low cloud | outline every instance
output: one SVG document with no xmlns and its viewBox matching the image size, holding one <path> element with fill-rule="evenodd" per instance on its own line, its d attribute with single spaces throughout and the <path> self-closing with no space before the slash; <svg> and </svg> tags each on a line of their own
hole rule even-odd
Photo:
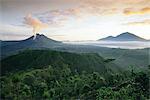
<svg viewBox="0 0 150 100">
<path fill-rule="evenodd" d="M 124 10 L 124 14 L 129 15 L 138 15 L 136 14 L 141 15 L 146 14 L 150 14 L 150 7 L 146 7 L 141 9 L 135 10 L 131 8 L 126 9 Z"/>
<path fill-rule="evenodd" d="M 93 14 L 95 13 L 101 15 L 106 15 L 115 14 L 122 13 L 123 10 L 127 8 L 139 9 L 142 8 L 144 9 L 141 9 L 141 12 L 143 13 L 147 13 L 149 12 L 149 8 L 148 8 L 150 4 L 149 0 L 83 0 L 82 2 L 81 0 L 81 5 L 86 9 L 84 10 L 88 10 L 86 11 Z M 130 13 L 130 11 L 125 11 L 125 13 Z"/>
<path fill-rule="evenodd" d="M 146 20 L 135 22 L 131 22 L 124 24 L 127 25 L 150 25 L 150 19 L 146 19 Z"/>
</svg>

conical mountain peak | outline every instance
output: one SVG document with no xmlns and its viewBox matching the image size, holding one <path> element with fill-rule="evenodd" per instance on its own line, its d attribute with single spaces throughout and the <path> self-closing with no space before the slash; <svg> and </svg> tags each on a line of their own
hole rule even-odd
<svg viewBox="0 0 150 100">
<path fill-rule="evenodd" d="M 115 36 L 117 37 L 109 36 L 105 38 L 100 39 L 98 40 L 109 41 L 146 41 L 146 40 L 138 36 L 136 36 L 136 35 L 129 32 L 124 32 L 126 33 L 123 33 L 119 35 Z"/>
</svg>

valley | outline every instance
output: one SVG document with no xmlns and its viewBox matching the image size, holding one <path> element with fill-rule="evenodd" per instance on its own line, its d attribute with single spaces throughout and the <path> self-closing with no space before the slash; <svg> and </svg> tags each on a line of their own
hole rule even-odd
<svg viewBox="0 0 150 100">
<path fill-rule="evenodd" d="M 58 99 L 62 98 L 69 99 L 78 99 L 76 98 L 85 99 L 121 99 L 122 97 L 126 99 L 134 99 L 138 98 L 145 99 L 149 98 L 149 79 L 150 75 L 149 60 L 149 48 L 139 49 L 131 49 L 111 48 L 92 45 L 74 44 L 70 44 L 48 38 L 44 35 L 37 34 L 36 37 L 32 36 L 24 40 L 18 41 L 2 41 L 1 44 L 2 57 L 1 60 L 1 73 L 0 82 L 2 90 L 1 95 L 2 99 L 15 99 L 13 98 L 22 99 L 20 98 L 29 99 Z M 132 94 L 134 91 L 138 91 L 136 93 Z"/>
</svg>

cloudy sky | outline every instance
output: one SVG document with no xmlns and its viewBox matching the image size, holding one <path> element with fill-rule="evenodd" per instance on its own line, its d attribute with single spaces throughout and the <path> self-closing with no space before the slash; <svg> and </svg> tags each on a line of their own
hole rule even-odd
<svg viewBox="0 0 150 100">
<path fill-rule="evenodd" d="M 78 40 L 96 40 L 110 35 L 115 36 L 121 33 L 126 32 L 130 32 L 135 34 L 146 39 L 150 39 L 150 0 L 0 0 L 0 20 L 1 18 L 0 25 L 0 40 L 16 40 L 24 39 L 38 32 L 56 40 L 69 40 L 73 41 Z"/>
</svg>

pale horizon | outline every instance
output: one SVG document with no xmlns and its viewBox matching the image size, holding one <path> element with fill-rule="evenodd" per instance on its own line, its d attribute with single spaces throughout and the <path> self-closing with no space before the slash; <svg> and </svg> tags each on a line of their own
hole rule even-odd
<svg viewBox="0 0 150 100">
<path fill-rule="evenodd" d="M 55 37 L 55 35 L 48 36 L 42 33 L 36 33 L 36 34 L 44 35 L 50 39 L 53 39 L 58 41 L 72 41 L 73 42 L 73 41 L 96 41 L 100 39 L 107 38 L 108 36 L 105 37 L 102 37 L 102 38 L 98 38 L 94 40 L 94 39 L 92 40 L 92 39 L 87 40 L 86 38 L 85 40 L 66 40 L 65 38 L 64 40 L 58 40 L 57 38 L 54 38 Z M 2 40 L 2 41 L 15 41 L 16 40 L 16 41 L 19 41 L 19 40 L 24 40 L 29 38 L 35 35 L 32 34 L 31 35 L 19 35 L 18 38 L 10 38 L 10 39 L 0 39 L 0 40 Z M 118 35 L 110 35 L 110 36 L 116 37 L 117 36 L 120 35 L 119 33 Z M 145 39 L 145 40 L 150 40 L 150 39 L 145 39 L 144 37 L 143 39 Z M 141 38 L 143 38 L 137 35 L 136 35 L 137 36 Z M 4 36 L 9 37 L 7 35 Z M 59 37 L 56 35 L 56 37 Z M 123 33 L 125 33 L 124 31 Z M 133 34 L 132 32 L 131 34 Z M 5 38 L 5 37 L 2 37 Z M 60 36 L 61 37 L 61 35 Z M 130 33 L 130 32 L 129 33 Z M 122 34 L 122 33 L 121 33 Z M 134 34 L 135 35 L 135 34 Z"/>
</svg>

